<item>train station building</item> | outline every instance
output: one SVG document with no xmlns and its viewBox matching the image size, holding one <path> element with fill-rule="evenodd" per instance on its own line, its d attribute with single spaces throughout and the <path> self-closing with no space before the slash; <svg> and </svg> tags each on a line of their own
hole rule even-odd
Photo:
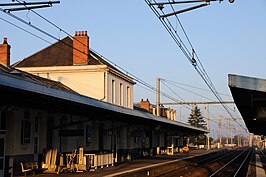
<svg viewBox="0 0 266 177">
<path fill-rule="evenodd" d="M 133 99 L 134 87 L 134 80 L 109 63 L 101 56 L 93 51 L 89 50 L 89 38 L 86 32 L 77 32 L 73 38 L 67 37 L 25 59 L 10 66 L 10 46 L 5 38 L 4 43 L 0 45 L 0 135 L 0 176 L 16 175 L 21 172 L 20 162 L 40 162 L 44 160 L 43 154 L 51 149 L 56 149 L 61 154 L 71 153 L 75 149 L 82 147 L 85 153 L 98 155 L 103 154 L 112 154 L 112 163 L 116 163 L 133 160 L 143 156 L 159 154 L 168 147 L 176 147 L 185 145 L 187 135 L 207 133 L 207 130 L 196 127 L 176 121 L 173 117 L 155 116 L 151 113 L 140 109 L 134 109 Z"/>
</svg>

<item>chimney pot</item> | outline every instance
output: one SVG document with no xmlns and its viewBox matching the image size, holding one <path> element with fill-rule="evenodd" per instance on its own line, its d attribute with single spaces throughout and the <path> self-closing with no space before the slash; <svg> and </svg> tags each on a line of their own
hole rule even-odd
<svg viewBox="0 0 266 177">
<path fill-rule="evenodd" d="M 4 65 L 5 66 L 9 67 L 10 65 L 10 47 L 11 49 L 10 45 L 8 45 L 6 36 L 3 40 L 3 44 L 0 44 L 0 63 Z"/>
<path fill-rule="evenodd" d="M 9 44 L 7 42 L 7 38 L 5 37 L 4 36 L 3 43 L 4 44 Z"/>
<path fill-rule="evenodd" d="M 73 65 L 84 65 L 88 64 L 89 56 L 89 37 L 87 36 L 85 31 L 77 31 L 77 33 L 75 37 L 74 35 L 73 44 Z"/>
<path fill-rule="evenodd" d="M 87 36 L 87 31 L 85 31 L 85 36 Z"/>
</svg>

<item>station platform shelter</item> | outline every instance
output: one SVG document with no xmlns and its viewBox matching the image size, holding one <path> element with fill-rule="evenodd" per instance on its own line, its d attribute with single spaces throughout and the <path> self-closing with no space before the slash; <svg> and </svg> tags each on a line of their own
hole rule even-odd
<svg viewBox="0 0 266 177">
<path fill-rule="evenodd" d="M 0 65 L 0 170 L 0 176 L 13 176 L 21 173 L 21 169 L 20 162 L 35 162 L 41 164 L 44 160 L 44 154 L 51 149 L 57 149 L 58 154 L 65 154 L 70 153 L 75 149 L 84 148 L 84 153 L 91 154 L 113 154 L 112 162 L 117 163 L 134 160 L 148 154 L 151 155 L 159 153 L 163 150 L 170 146 L 174 147 L 183 146 L 186 142 L 187 135 L 207 133 L 207 130 L 188 125 L 183 123 L 156 116 L 146 112 L 123 107 L 105 102 L 81 95 L 77 93 L 61 83 L 46 79 L 9 67 L 4 67 Z"/>
</svg>

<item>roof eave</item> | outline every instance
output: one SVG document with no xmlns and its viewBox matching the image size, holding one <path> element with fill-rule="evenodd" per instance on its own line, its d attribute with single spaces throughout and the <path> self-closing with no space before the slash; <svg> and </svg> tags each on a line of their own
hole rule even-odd
<svg viewBox="0 0 266 177">
<path fill-rule="evenodd" d="M 33 82 L 30 82 L 22 78 L 18 78 L 11 75 L 13 74 L 4 73 L 0 75 L 0 85 L 11 87 L 16 89 L 23 90 L 56 98 L 68 101 L 79 103 L 83 105 L 86 105 L 95 107 L 120 113 L 124 114 L 138 117 L 153 121 L 155 121 L 185 128 L 202 133 L 208 133 L 209 131 L 183 123 L 174 121 L 164 118 L 155 116 L 150 114 L 135 110 L 118 106 L 81 95 L 62 90 L 46 87 L 48 86 L 38 84 Z"/>
</svg>

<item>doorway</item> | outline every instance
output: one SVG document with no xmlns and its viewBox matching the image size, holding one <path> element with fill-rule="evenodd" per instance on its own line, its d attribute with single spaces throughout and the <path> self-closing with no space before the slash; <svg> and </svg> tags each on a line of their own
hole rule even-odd
<svg viewBox="0 0 266 177">
<path fill-rule="evenodd" d="M 6 125 L 6 121 L 7 113 L 4 111 L 2 111 L 0 115 L 0 175 L 1 177 L 4 176 L 5 166 L 5 141 Z"/>
<path fill-rule="evenodd" d="M 0 135 L 0 176 L 4 176 L 5 162 L 5 135 L 1 134 Z"/>
</svg>

